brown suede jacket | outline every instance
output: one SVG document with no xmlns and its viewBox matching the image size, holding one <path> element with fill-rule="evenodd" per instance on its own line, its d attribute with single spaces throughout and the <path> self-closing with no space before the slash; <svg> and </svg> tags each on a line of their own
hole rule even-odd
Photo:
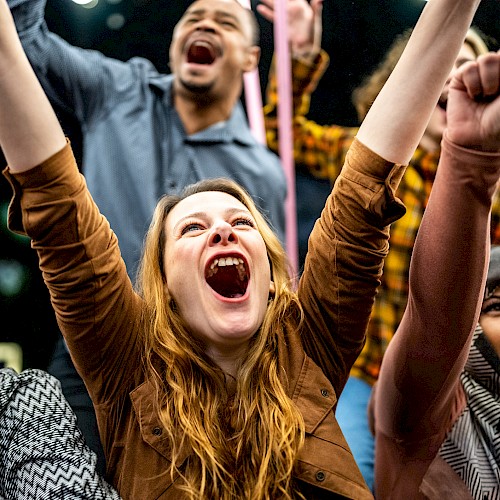
<svg viewBox="0 0 500 500">
<path fill-rule="evenodd" d="M 94 403 L 107 460 L 107 477 L 125 499 L 182 499 L 179 476 L 172 480 L 167 471 L 170 463 L 170 449 L 158 417 L 153 410 L 154 390 L 144 374 L 142 359 L 144 345 L 140 324 L 143 301 L 134 291 L 121 258 L 116 237 L 94 203 L 76 166 L 71 150 L 68 146 L 33 170 L 13 176 L 5 170 L 14 190 L 9 216 L 10 229 L 28 234 L 39 255 L 40 264 L 58 320 L 76 366 L 87 386 Z M 393 195 L 405 168 L 384 161 L 356 140 L 331 196 L 311 235 L 309 254 L 297 292 L 306 316 L 300 332 L 288 332 L 280 343 L 279 358 L 288 394 L 302 413 L 306 427 L 306 438 L 296 466 L 296 478 L 307 499 L 341 498 L 372 499 L 335 419 L 335 407 L 352 365 L 363 345 L 365 331 L 388 246 L 388 224 L 404 213 L 404 207 Z M 177 465 L 181 467 L 191 452 L 186 448 Z"/>
</svg>

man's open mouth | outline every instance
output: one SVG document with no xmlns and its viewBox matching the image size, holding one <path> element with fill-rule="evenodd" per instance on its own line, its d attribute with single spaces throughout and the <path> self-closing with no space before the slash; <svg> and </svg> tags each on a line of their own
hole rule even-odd
<svg viewBox="0 0 500 500">
<path fill-rule="evenodd" d="M 242 258 L 233 256 L 215 258 L 207 267 L 205 274 L 206 281 L 211 288 L 220 295 L 229 298 L 238 298 L 243 296 L 246 292 L 249 279 L 249 274 L 246 263 Z"/>
<path fill-rule="evenodd" d="M 214 46 L 205 40 L 194 40 L 188 48 L 187 53 L 187 62 L 190 63 L 205 65 L 209 65 L 213 63 L 216 59 L 218 55 L 218 52 Z"/>
</svg>

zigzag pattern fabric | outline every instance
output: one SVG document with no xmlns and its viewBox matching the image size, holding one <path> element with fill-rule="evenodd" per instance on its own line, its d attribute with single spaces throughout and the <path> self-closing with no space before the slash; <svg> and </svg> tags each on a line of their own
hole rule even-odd
<svg viewBox="0 0 500 500">
<path fill-rule="evenodd" d="M 59 382 L 52 376 L 40 370 L 26 370 L 18 374 L 10 369 L 0 369 L 0 500 L 32 500 L 36 499 L 65 500 L 81 499 L 96 500 L 104 499 L 119 500 L 119 494 L 96 473 L 96 456 L 85 443 L 83 436 L 77 426 L 76 417 L 62 394 Z"/>
<path fill-rule="evenodd" d="M 469 490 L 473 498 L 479 500 L 500 500 L 500 361 L 488 344 L 479 328 L 477 328 L 467 363 L 464 371 L 461 376 L 461 381 L 468 400 L 467 407 L 452 428 L 440 450 L 440 456 L 444 459 L 463 481 Z M 490 353 L 486 352 L 491 349 Z"/>
</svg>

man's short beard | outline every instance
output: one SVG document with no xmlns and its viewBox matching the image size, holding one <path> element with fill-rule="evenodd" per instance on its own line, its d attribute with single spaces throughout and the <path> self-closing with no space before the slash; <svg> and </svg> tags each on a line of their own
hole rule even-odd
<svg viewBox="0 0 500 500">
<path fill-rule="evenodd" d="M 193 84 L 184 80 L 179 78 L 179 82 L 184 89 L 194 94 L 201 95 L 209 94 L 215 84 L 212 82 L 203 85 L 199 84 Z"/>
</svg>

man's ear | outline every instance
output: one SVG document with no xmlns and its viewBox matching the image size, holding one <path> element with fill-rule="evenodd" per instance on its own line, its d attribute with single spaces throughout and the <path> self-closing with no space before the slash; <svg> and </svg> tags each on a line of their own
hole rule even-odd
<svg viewBox="0 0 500 500">
<path fill-rule="evenodd" d="M 252 71 L 257 68 L 260 58 L 261 51 L 259 46 L 251 46 L 247 49 L 246 58 L 243 67 L 243 72 L 247 72 Z"/>
</svg>

